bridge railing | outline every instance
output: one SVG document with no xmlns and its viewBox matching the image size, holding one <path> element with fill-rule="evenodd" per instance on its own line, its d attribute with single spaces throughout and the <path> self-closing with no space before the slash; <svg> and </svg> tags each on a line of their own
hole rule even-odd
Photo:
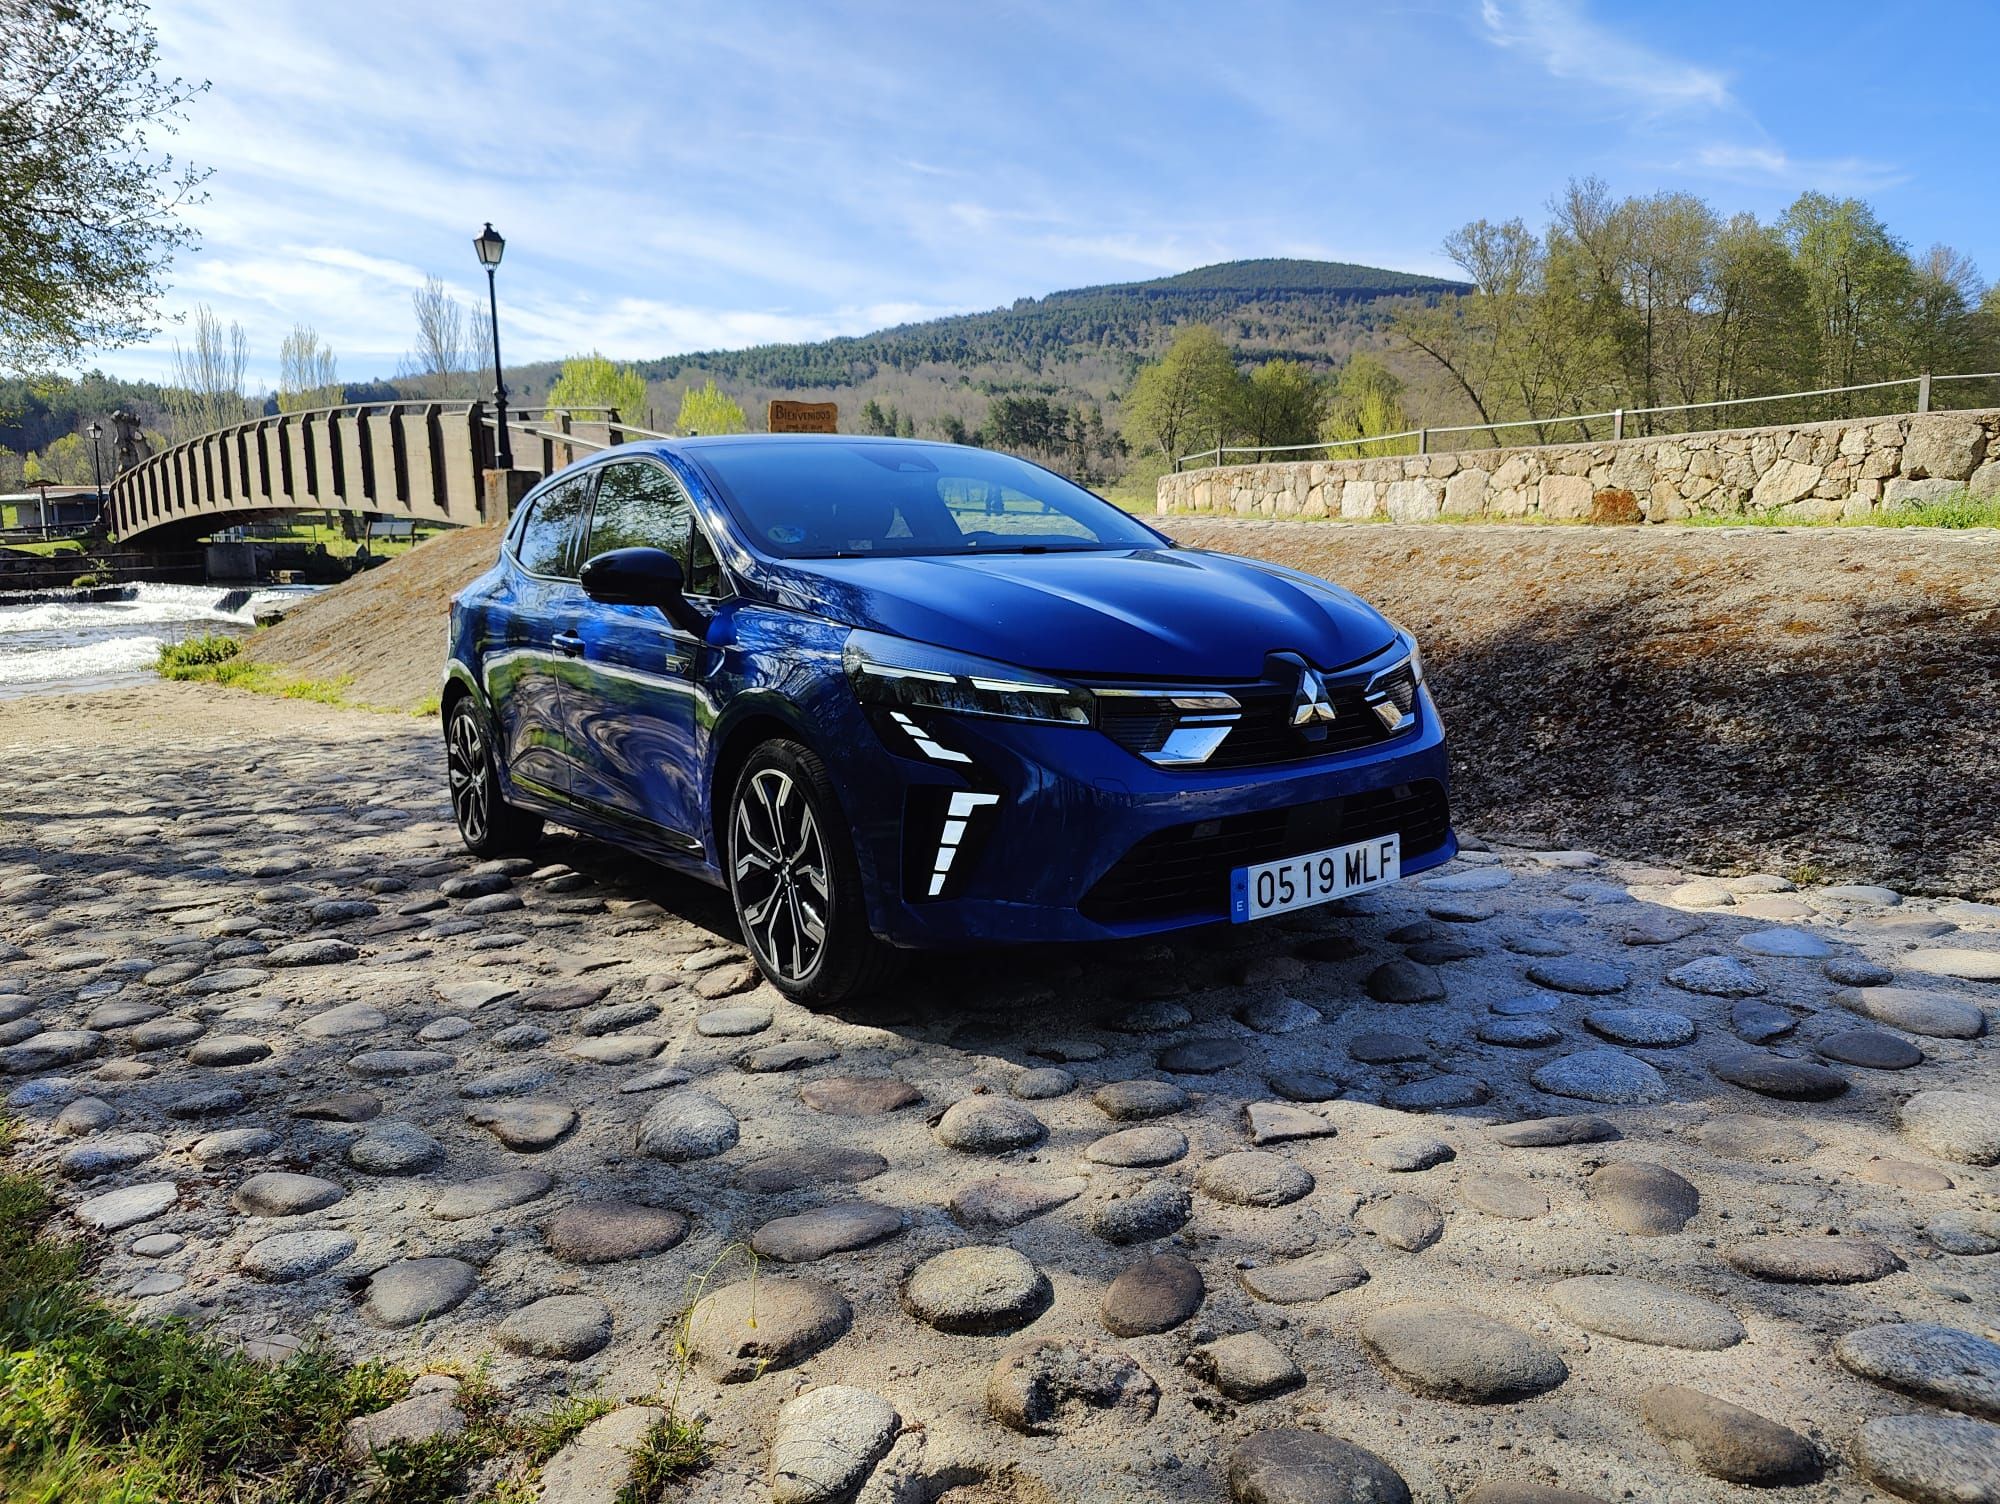
<svg viewBox="0 0 2000 1504">
<path fill-rule="evenodd" d="M 178 521 L 243 511 L 341 509 L 457 525 L 472 525 L 482 520 L 483 472 L 494 465 L 493 419 L 484 401 L 396 399 L 282 413 L 249 420 L 173 445 L 123 472 L 112 485 L 108 522 L 121 539 Z M 516 447 L 515 465 L 545 473 L 576 458 L 579 446 L 600 447 L 621 432 L 616 408 L 509 408 L 509 430 L 528 424 L 554 436 Z"/>
</svg>

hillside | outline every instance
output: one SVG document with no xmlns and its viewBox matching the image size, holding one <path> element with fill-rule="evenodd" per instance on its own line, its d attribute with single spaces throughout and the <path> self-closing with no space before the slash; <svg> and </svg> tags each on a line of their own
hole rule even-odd
<svg viewBox="0 0 2000 1504">
<path fill-rule="evenodd" d="M 1465 828 L 1709 870 L 1821 868 L 1829 879 L 1882 880 L 1922 892 L 1986 893 L 2000 874 L 2000 622 L 2000 537 L 1980 532 L 1374 525 L 1169 519 L 1163 525 L 1187 544 L 1275 559 L 1348 584 L 1419 633 L 1453 744 L 1457 811 Z M 317 597 L 250 642 L 248 653 L 318 679 L 353 674 L 352 699 L 412 709 L 437 695 L 448 597 L 491 564 L 498 538 L 481 530 L 445 535 Z M 1955 770 L 1949 787 L 1911 773 L 1931 765 Z"/>
<path fill-rule="evenodd" d="M 1285 354 L 1331 370 L 1356 349 L 1379 346 L 1390 315 L 1406 300 L 1466 290 L 1462 283 L 1349 263 L 1260 258 L 1223 263 L 1149 281 L 1078 288 L 1020 300 L 1005 308 L 913 323 L 858 336 L 639 360 L 657 421 L 671 421 L 683 389 L 713 377 L 760 423 L 766 400 L 779 396 L 840 402 L 846 427 L 869 399 L 911 418 L 919 435 L 936 436 L 949 417 L 976 429 L 993 395 L 1047 395 L 1099 405 L 1116 428 L 1116 401 L 1141 361 L 1162 349 L 1178 326 L 1199 322 L 1218 326 L 1245 364 Z M 560 365 L 548 361 L 509 371 L 519 401 L 543 401 Z"/>
</svg>

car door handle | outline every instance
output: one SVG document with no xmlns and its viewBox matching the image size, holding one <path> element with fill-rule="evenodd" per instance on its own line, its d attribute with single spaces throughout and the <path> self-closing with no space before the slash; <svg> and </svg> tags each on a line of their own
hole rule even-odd
<svg viewBox="0 0 2000 1504">
<path fill-rule="evenodd" d="M 553 637 L 552 644 L 557 651 L 567 657 L 578 657 L 583 654 L 585 647 L 583 640 L 575 632 L 562 632 Z"/>
</svg>

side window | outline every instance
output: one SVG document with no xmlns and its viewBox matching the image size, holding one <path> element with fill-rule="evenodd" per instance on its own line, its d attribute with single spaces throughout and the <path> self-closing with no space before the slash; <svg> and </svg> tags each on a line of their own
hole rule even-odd
<svg viewBox="0 0 2000 1504">
<path fill-rule="evenodd" d="M 689 594 L 709 596 L 723 592 L 721 571 L 709 542 L 695 520 L 694 507 L 673 477 L 659 465 L 639 462 L 610 464 L 602 472 L 594 509 L 587 558 L 615 548 L 650 547 L 672 552 L 681 563 Z"/>
<path fill-rule="evenodd" d="M 591 478 L 586 475 L 558 485 L 545 493 L 535 502 L 516 547 L 516 556 L 522 568 L 533 574 L 562 578 L 574 578 L 578 567 L 576 547 L 589 497 Z"/>
</svg>

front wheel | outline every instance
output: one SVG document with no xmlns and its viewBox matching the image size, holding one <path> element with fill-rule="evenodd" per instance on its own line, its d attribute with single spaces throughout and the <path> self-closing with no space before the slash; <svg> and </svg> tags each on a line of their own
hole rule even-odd
<svg viewBox="0 0 2000 1504">
<path fill-rule="evenodd" d="M 544 827 L 541 819 L 507 804 L 502 796 L 497 769 L 483 719 L 469 694 L 454 702 L 446 723 L 447 778 L 455 819 L 464 845 L 476 855 L 486 858 L 524 854 L 536 844 Z"/>
<path fill-rule="evenodd" d="M 898 957 L 869 930 L 859 867 L 824 764 L 808 747 L 788 740 L 773 740 L 757 748 L 739 774 L 729 808 L 727 860 L 731 891 L 746 943 L 763 974 L 785 995 L 808 1006 L 832 1005 L 870 992 L 894 975 Z"/>
</svg>

